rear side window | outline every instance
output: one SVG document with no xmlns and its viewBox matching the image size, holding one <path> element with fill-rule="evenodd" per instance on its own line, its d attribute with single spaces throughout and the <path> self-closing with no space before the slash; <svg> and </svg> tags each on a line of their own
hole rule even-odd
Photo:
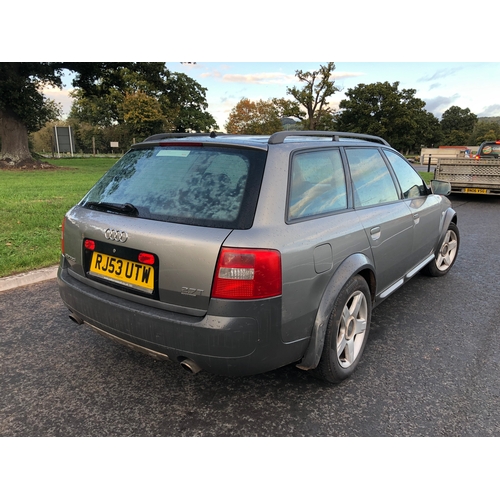
<svg viewBox="0 0 500 500">
<path fill-rule="evenodd" d="M 98 204 L 134 205 L 138 217 L 159 220 L 214 227 L 247 229 L 252 224 L 266 156 L 266 152 L 258 150 L 217 147 L 206 147 L 198 145 L 175 146 L 131 150 L 96 184 L 82 201 L 83 206 L 100 209 Z"/>
<path fill-rule="evenodd" d="M 346 184 L 344 171 L 339 149 L 311 151 L 295 154 L 292 160 L 288 212 L 288 220 L 293 220 L 305 217 L 329 213 L 347 208 Z"/>
<path fill-rule="evenodd" d="M 392 151 L 388 150 L 383 150 L 388 159 L 395 173 L 401 188 L 403 196 L 406 199 L 427 195 L 427 190 L 423 181 L 419 174 L 400 156 Z"/>
<path fill-rule="evenodd" d="M 354 198 L 355 206 L 360 207 L 364 207 L 398 200 L 399 198 L 395 185 L 387 166 L 379 150 L 375 148 L 347 148 L 346 153 L 348 158 L 354 190 Z"/>
</svg>

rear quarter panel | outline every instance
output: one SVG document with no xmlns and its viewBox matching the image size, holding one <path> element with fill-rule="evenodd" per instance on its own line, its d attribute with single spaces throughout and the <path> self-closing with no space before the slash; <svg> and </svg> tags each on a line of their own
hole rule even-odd
<svg viewBox="0 0 500 500">
<path fill-rule="evenodd" d="M 228 246 L 277 249 L 281 252 L 283 277 L 282 316 L 282 341 L 287 343 L 296 341 L 310 337 L 319 303 L 330 278 L 343 260 L 353 253 L 364 253 L 371 261 L 371 250 L 363 227 L 355 211 L 349 210 L 311 219 L 298 221 L 290 224 L 286 224 L 286 214 L 289 154 L 286 150 L 278 151 L 271 149 L 268 158 L 268 167 L 265 173 L 253 227 L 244 231 L 234 230 L 224 244 Z"/>
</svg>

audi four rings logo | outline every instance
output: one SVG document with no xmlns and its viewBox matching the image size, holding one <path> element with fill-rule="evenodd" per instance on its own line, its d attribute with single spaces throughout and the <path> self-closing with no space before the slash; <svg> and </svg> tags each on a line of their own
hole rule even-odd
<svg viewBox="0 0 500 500">
<path fill-rule="evenodd" d="M 123 243 L 127 241 L 128 237 L 128 236 L 127 232 L 108 228 L 105 232 L 105 238 L 109 240 L 112 240 Z"/>
</svg>

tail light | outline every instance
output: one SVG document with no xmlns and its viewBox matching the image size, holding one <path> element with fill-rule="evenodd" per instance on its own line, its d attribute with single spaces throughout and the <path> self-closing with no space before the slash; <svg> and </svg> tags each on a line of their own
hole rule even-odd
<svg viewBox="0 0 500 500">
<path fill-rule="evenodd" d="M 278 250 L 226 248 L 222 247 L 216 268 L 212 293 L 213 298 L 246 300 L 267 298 L 281 295 L 282 289 L 281 254 Z"/>
</svg>

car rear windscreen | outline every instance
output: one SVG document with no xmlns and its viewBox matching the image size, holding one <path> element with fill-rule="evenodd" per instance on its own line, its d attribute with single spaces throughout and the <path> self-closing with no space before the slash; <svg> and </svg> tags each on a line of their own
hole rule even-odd
<svg viewBox="0 0 500 500">
<path fill-rule="evenodd" d="M 88 208 L 114 212 L 113 207 L 126 207 L 123 213 L 143 218 L 196 225 L 235 229 L 246 229 L 252 225 L 267 152 L 262 150 L 230 147 L 215 147 L 198 145 L 162 146 L 133 149 L 118 161 L 97 183 L 89 192 L 80 204 Z"/>
</svg>

